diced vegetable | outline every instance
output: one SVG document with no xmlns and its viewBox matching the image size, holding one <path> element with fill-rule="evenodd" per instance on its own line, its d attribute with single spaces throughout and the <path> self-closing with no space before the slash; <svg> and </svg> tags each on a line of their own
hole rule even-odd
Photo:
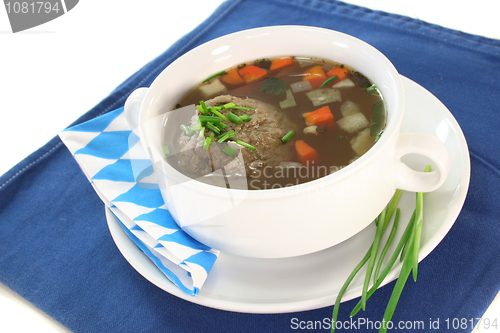
<svg viewBox="0 0 500 333">
<path fill-rule="evenodd" d="M 233 69 L 229 70 L 226 74 L 222 76 L 222 81 L 229 84 L 234 86 L 243 84 L 245 82 L 241 76 L 239 75 L 237 67 Z"/>
<path fill-rule="evenodd" d="M 241 118 L 234 114 L 235 113 L 229 112 L 228 114 L 228 118 L 230 121 L 235 123 L 238 124 L 238 125 L 242 123 L 242 122 Z"/>
<path fill-rule="evenodd" d="M 376 136 L 380 134 L 382 130 L 385 126 L 385 111 L 384 102 L 380 101 L 372 105 L 372 114 L 370 128 L 370 135 L 372 136 Z"/>
<path fill-rule="evenodd" d="M 290 88 L 294 94 L 299 92 L 312 90 L 312 86 L 310 82 L 308 81 L 299 81 L 290 84 Z"/>
<path fill-rule="evenodd" d="M 203 83 L 207 82 L 212 79 L 218 76 L 226 74 L 226 71 L 224 70 L 222 71 L 221 71 L 209 77 L 203 81 L 201 82 Z"/>
<path fill-rule="evenodd" d="M 345 79 L 341 81 L 334 84 L 334 85 L 331 87 L 336 89 L 343 88 L 350 88 L 355 86 L 354 82 L 352 80 L 348 79 Z"/>
<path fill-rule="evenodd" d="M 271 62 L 271 65 L 269 69 L 270 71 L 274 71 L 288 66 L 292 64 L 293 64 L 293 59 L 290 57 L 285 57 L 281 58 L 275 59 Z"/>
<path fill-rule="evenodd" d="M 342 100 L 341 95 L 339 90 L 335 89 L 327 88 L 323 88 L 325 89 L 319 89 L 306 92 L 306 94 L 313 104 L 315 106 L 317 106 L 333 102 L 341 102 Z"/>
<path fill-rule="evenodd" d="M 350 101 L 346 101 L 340 106 L 340 110 L 344 118 L 345 117 L 360 112 L 360 109 L 358 104 L 354 102 Z"/>
<path fill-rule="evenodd" d="M 221 83 L 219 79 L 214 79 L 211 83 L 204 85 L 200 86 L 199 89 L 200 95 L 201 95 L 203 99 L 209 99 L 215 96 L 220 95 L 221 95 L 227 92 L 227 89 L 225 85 Z"/>
<path fill-rule="evenodd" d="M 338 76 L 337 77 L 337 79 L 333 82 L 334 84 L 343 80 L 347 78 L 348 74 L 348 69 L 340 67 L 337 67 L 327 72 L 327 76 L 330 77 Z"/>
<path fill-rule="evenodd" d="M 370 124 L 366 117 L 365 117 L 363 113 L 359 112 L 342 118 L 336 122 L 339 127 L 343 130 L 349 133 L 355 133 L 369 126 Z"/>
<path fill-rule="evenodd" d="M 286 98 L 284 101 L 280 101 L 279 104 L 280 104 L 280 108 L 283 109 L 291 107 L 296 106 L 296 103 L 293 95 L 291 90 L 289 88 L 286 92 Z"/>
<path fill-rule="evenodd" d="M 288 142 L 296 133 L 294 131 L 290 131 L 280 140 L 284 143 Z"/>
<path fill-rule="evenodd" d="M 248 65 L 238 70 L 239 75 L 244 79 L 246 83 L 251 83 L 256 81 L 261 80 L 266 78 L 268 74 L 267 71 L 261 68 L 254 65 Z"/>
<path fill-rule="evenodd" d="M 320 87 L 323 82 L 327 79 L 327 77 L 322 67 L 318 65 L 308 69 L 307 70 L 303 72 L 303 81 L 308 81 L 314 89 L 316 89 Z"/>
<path fill-rule="evenodd" d="M 311 163 L 317 160 L 317 153 L 315 149 L 311 147 L 306 143 L 302 140 L 297 140 L 295 143 L 295 149 L 297 153 L 299 159 L 303 165 L 308 165 L 306 164 Z"/>
<path fill-rule="evenodd" d="M 317 130 L 317 126 L 311 125 L 313 126 L 308 126 L 304 128 L 303 133 L 306 134 L 313 134 L 317 135 L 320 133 Z"/>
<path fill-rule="evenodd" d="M 331 128 L 334 124 L 334 117 L 331 111 L 329 106 L 325 106 L 314 111 L 303 114 L 305 121 L 308 126 L 314 125 L 319 126 L 323 126 Z"/>
<path fill-rule="evenodd" d="M 285 93 L 288 87 L 288 85 L 284 80 L 270 76 L 268 76 L 265 81 L 264 84 L 261 89 L 261 92 L 263 92 L 271 94 L 283 96 Z"/>
<path fill-rule="evenodd" d="M 370 136 L 370 132 L 369 128 L 366 128 L 366 129 L 360 132 L 352 139 L 350 143 L 352 148 L 358 156 L 360 156 L 367 152 L 372 146 L 374 142 L 374 137 Z"/>
</svg>

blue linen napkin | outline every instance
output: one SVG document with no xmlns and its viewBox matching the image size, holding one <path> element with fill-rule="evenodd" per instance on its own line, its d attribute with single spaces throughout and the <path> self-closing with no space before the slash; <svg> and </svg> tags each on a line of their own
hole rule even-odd
<svg viewBox="0 0 500 333">
<path fill-rule="evenodd" d="M 189 295 L 197 295 L 220 252 L 210 248 L 192 238 L 177 225 L 168 211 L 162 198 L 152 164 L 142 146 L 136 130 L 131 130 L 122 107 L 91 120 L 68 128 L 58 135 L 71 152 L 101 199 L 116 217 L 127 234 L 148 257 L 176 286 Z"/>
<path fill-rule="evenodd" d="M 209 40 L 231 32 L 267 25 L 296 24 L 324 27 L 354 35 L 379 49 L 393 62 L 400 73 L 428 89 L 446 105 L 460 124 L 468 142 L 471 158 L 471 181 L 468 196 L 460 216 L 446 237 L 419 265 L 418 283 L 407 282 L 393 318 L 394 322 L 424 321 L 426 329 L 408 328 L 404 332 L 472 332 L 471 320 L 482 316 L 500 288 L 500 264 L 498 260 L 500 232 L 497 213 L 500 199 L 500 145 L 498 108 L 500 92 L 500 41 L 467 34 L 408 18 L 328 0 L 231 0 L 226 2 L 206 21 L 128 79 L 99 104 L 76 121 L 75 125 L 121 107 L 129 93 L 141 86 L 148 86 L 163 69 L 180 55 Z M 177 298 L 159 289 L 140 276 L 125 260 L 115 246 L 108 231 L 101 201 L 71 155 L 58 138 L 54 138 L 0 178 L 0 281 L 53 317 L 74 332 L 292 332 L 294 322 L 305 326 L 331 317 L 332 307 L 293 313 L 266 315 L 243 314 L 207 308 Z M 394 284 L 380 288 L 369 300 L 366 311 L 355 316 L 373 322 L 381 319 Z M 358 299 L 341 304 L 339 320 L 348 321 L 350 312 Z M 440 319 L 439 327 L 431 330 L 428 322 Z M 466 320 L 467 326 L 445 326 Z M 365 326 L 357 331 L 372 332 L 378 331 Z M 318 327 L 312 331 L 327 332 L 326 328 Z"/>
</svg>

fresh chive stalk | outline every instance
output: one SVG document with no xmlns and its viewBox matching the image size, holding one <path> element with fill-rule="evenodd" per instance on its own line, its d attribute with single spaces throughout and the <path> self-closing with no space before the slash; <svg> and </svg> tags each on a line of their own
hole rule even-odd
<svg viewBox="0 0 500 333">
<path fill-rule="evenodd" d="M 212 79 L 218 76 L 220 76 L 226 74 L 226 71 L 224 70 L 222 71 L 221 71 L 209 77 L 203 81 L 201 82 L 203 83 L 207 82 Z"/>
<path fill-rule="evenodd" d="M 236 143 L 241 145 L 252 150 L 256 150 L 256 148 L 247 143 L 240 140 L 236 140 Z"/>
<path fill-rule="evenodd" d="M 377 289 L 382 284 L 400 255 L 403 259 L 403 264 L 399 275 L 388 303 L 384 314 L 383 321 L 387 322 L 391 321 L 393 315 L 407 279 L 412 271 L 415 282 L 416 280 L 418 265 L 418 253 L 420 249 L 420 240 L 422 231 L 423 219 L 423 193 L 417 192 L 416 207 L 408 224 L 392 255 L 382 273 L 378 275 L 380 268 L 389 247 L 393 241 L 397 228 L 400 214 L 400 210 L 395 208 L 401 194 L 399 189 L 390 204 L 377 218 L 377 230 L 375 239 L 367 253 L 345 282 L 338 295 L 334 307 L 332 317 L 332 323 L 335 324 L 338 314 L 338 309 L 343 295 L 354 277 L 365 264 L 370 261 L 377 245 L 378 240 L 377 236 L 382 233 L 395 210 L 396 214 L 391 232 L 379 258 L 375 272 L 373 285 L 370 290 L 365 292 L 363 285 L 363 293 L 361 299 L 352 311 L 350 315 L 352 318 L 360 309 L 364 308 L 366 301 Z M 369 265 L 365 281 L 370 280 L 371 270 L 374 268 Z M 379 333 L 386 333 L 387 327 L 380 327 Z M 430 166 L 426 166 L 425 172 L 430 172 Z M 333 325 L 331 332 L 335 332 L 335 325 Z"/>
<path fill-rule="evenodd" d="M 280 140 L 284 143 L 288 142 L 296 133 L 294 131 L 290 131 Z"/>
<path fill-rule="evenodd" d="M 369 298 L 378 288 L 382 283 L 389 273 L 397 259 L 404 245 L 407 241 L 410 235 L 413 226 L 414 218 L 414 214 L 410 220 L 396 248 L 387 265 L 380 275 L 377 280 L 368 293 L 367 297 Z M 353 317 L 361 308 L 361 302 L 360 300 L 352 311 L 349 317 Z"/>
<path fill-rule="evenodd" d="M 331 77 L 324 82 L 319 88 L 320 89 L 327 85 L 331 82 L 339 78 L 337 77 L 339 76 L 333 76 Z"/>
</svg>

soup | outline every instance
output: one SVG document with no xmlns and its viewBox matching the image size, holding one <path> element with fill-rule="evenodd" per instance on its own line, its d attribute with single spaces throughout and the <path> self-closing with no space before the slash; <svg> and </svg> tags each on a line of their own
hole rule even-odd
<svg viewBox="0 0 500 333">
<path fill-rule="evenodd" d="M 271 59 L 261 59 L 219 72 L 195 87 L 178 102 L 177 108 L 189 116 L 183 123 L 165 131 L 165 138 L 169 134 L 170 150 L 166 153 L 167 161 L 185 175 L 214 185 L 234 188 L 235 180 L 244 180 L 244 188 L 254 190 L 271 189 L 296 185 L 317 179 L 337 171 L 353 162 L 371 148 L 382 133 L 386 122 L 386 111 L 382 96 L 376 86 L 362 74 L 346 65 L 323 59 L 293 56 Z M 183 108 L 192 105 L 191 110 Z"/>
</svg>

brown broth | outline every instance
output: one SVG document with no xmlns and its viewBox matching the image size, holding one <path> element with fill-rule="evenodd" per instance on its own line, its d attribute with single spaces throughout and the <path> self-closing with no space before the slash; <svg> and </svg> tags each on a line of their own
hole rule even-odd
<svg viewBox="0 0 500 333">
<path fill-rule="evenodd" d="M 272 105 L 286 116 L 290 122 L 295 125 L 296 133 L 285 145 L 293 146 L 297 140 L 302 140 L 317 151 L 318 159 L 313 163 L 309 164 L 304 168 L 284 168 L 273 165 L 257 174 L 247 175 L 249 189 L 264 189 L 284 187 L 302 183 L 320 178 L 346 166 L 358 157 L 351 145 L 351 141 L 358 133 L 349 133 L 341 129 L 336 123 L 342 118 L 341 105 L 346 101 L 351 101 L 357 103 L 362 114 L 371 122 L 373 105 L 383 100 L 378 89 L 369 92 L 365 89 L 372 85 L 366 78 L 351 68 L 332 61 L 308 58 L 294 57 L 293 64 L 280 70 L 269 72 L 269 76 L 285 80 L 288 86 L 293 83 L 303 80 L 303 72 L 307 69 L 319 65 L 327 69 L 341 66 L 349 71 L 348 78 L 356 83 L 354 87 L 338 88 L 341 94 L 342 102 L 335 102 L 314 106 L 304 91 L 293 94 L 297 106 L 281 109 L 279 103 L 284 100 L 286 96 L 276 95 L 261 91 L 266 80 L 261 80 L 256 82 L 235 87 L 226 84 L 227 90 L 225 94 L 243 98 L 252 98 Z M 306 126 L 303 113 L 314 111 L 328 104 L 334 117 L 335 125 L 324 132 L 316 134 L 304 134 L 303 130 Z M 180 107 L 200 103 L 199 87 L 212 81 L 197 86 L 186 95 L 176 106 Z M 295 153 L 290 159 L 282 162 L 300 162 Z M 375 141 L 377 135 L 372 135 L 370 138 L 372 146 Z M 383 122 L 385 126 L 386 111 L 384 107 Z M 211 131 L 206 131 L 205 136 L 209 135 Z M 174 160 L 168 163 L 176 163 Z M 212 80 L 219 80 L 219 77 Z M 381 134 L 381 130 L 377 134 Z"/>
</svg>

